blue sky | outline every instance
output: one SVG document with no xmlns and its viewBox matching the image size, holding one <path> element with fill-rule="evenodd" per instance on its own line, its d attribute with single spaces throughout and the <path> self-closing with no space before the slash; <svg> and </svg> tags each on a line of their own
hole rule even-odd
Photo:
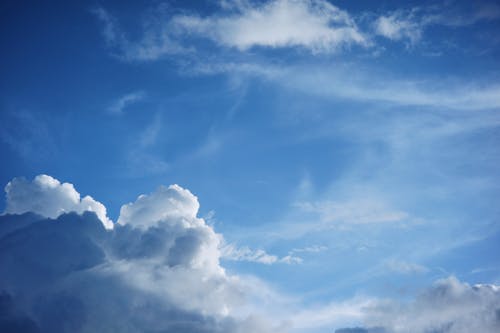
<svg viewBox="0 0 500 333">
<path fill-rule="evenodd" d="M 94 210 L 101 221 L 126 221 L 122 204 L 156 205 L 156 201 L 142 203 L 137 195 L 151 193 L 149 198 L 175 196 L 181 189 L 155 190 L 161 185 L 177 184 L 196 196 L 200 206 L 197 216 L 221 238 L 216 257 L 228 276 L 248 279 L 251 303 L 278 318 L 271 325 L 287 331 L 327 332 L 344 327 L 383 327 L 389 332 L 399 332 L 397 307 L 407 305 L 407 317 L 417 317 L 408 329 L 413 332 L 442 328 L 451 322 L 452 332 L 464 332 L 471 327 L 493 332 L 498 324 L 464 319 L 457 308 L 449 311 L 456 316 L 436 323 L 427 316 L 432 293 L 444 286 L 459 293 L 471 311 L 499 305 L 500 263 L 499 187 L 500 143 L 500 6 L 490 1 L 383 1 L 271 0 L 205 1 L 85 2 L 1 2 L 0 41 L 4 47 L 0 57 L 0 183 L 5 185 L 17 176 L 28 179 L 13 184 L 0 210 L 17 215 L 30 211 L 55 220 L 61 212 Z M 105 205 L 107 213 L 93 203 L 65 204 L 68 186 L 56 194 L 38 189 L 53 182 L 47 178 L 32 179 L 44 173 Z M 145 228 L 139 214 L 124 224 Z M 379 315 L 382 302 L 390 302 L 386 317 Z M 177 208 L 165 205 L 163 219 Z"/>
</svg>

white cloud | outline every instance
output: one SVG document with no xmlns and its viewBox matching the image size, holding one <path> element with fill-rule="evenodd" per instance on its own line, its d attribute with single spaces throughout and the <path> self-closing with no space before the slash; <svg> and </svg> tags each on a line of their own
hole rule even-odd
<svg viewBox="0 0 500 333">
<path fill-rule="evenodd" d="M 260 263 L 269 265 L 277 263 L 294 264 L 299 264 L 303 262 L 302 258 L 290 254 L 281 258 L 275 255 L 268 254 L 267 252 L 261 249 L 253 250 L 248 247 L 237 247 L 232 244 L 226 244 L 221 248 L 222 254 L 222 258 L 227 260 L 240 261 L 244 261 Z"/>
<path fill-rule="evenodd" d="M 212 228 L 206 224 L 204 220 L 197 217 L 199 206 L 197 198 L 188 190 L 176 185 L 170 185 L 169 187 L 161 186 L 153 193 L 139 196 L 136 201 L 122 206 L 117 223 L 123 225 L 144 230 L 151 228 L 168 229 L 170 236 L 168 237 L 174 239 L 166 243 L 174 243 L 169 252 L 176 251 L 174 260 L 178 261 L 180 257 L 187 262 L 190 267 L 215 272 L 222 270 L 219 264 L 219 247 L 222 237 L 214 232 Z M 196 242 L 196 247 L 191 246 Z"/>
<path fill-rule="evenodd" d="M 412 45 L 420 40 L 422 33 L 422 27 L 416 22 L 412 21 L 411 17 L 404 18 L 400 12 L 396 12 L 388 16 L 381 16 L 376 20 L 374 24 L 376 33 L 389 39 L 394 40 L 408 39 Z"/>
<path fill-rule="evenodd" d="M 145 95 L 145 93 L 141 91 L 138 91 L 127 94 L 126 94 L 115 101 L 108 107 L 108 111 L 111 113 L 116 114 L 122 114 L 126 108 L 135 103 L 144 99 Z"/>
<path fill-rule="evenodd" d="M 326 201 L 310 202 L 308 201 L 295 203 L 295 206 L 304 212 L 316 214 L 319 216 L 320 222 L 328 224 L 338 223 L 339 224 L 371 224 L 386 223 L 403 222 L 410 217 L 406 212 L 389 209 L 384 203 L 371 200 L 353 200 L 351 201 Z"/>
<path fill-rule="evenodd" d="M 452 6 L 444 5 L 422 6 L 404 10 L 400 9 L 386 13 L 378 17 L 373 23 L 374 33 L 394 41 L 407 40 L 413 45 L 420 41 L 426 28 L 433 26 L 442 26 L 452 28 L 466 27 L 482 21 L 490 21 L 500 18 L 500 7 L 492 3 L 483 3 L 477 2 L 466 6 L 454 4 Z"/>
<path fill-rule="evenodd" d="M 317 253 L 322 252 L 328 250 L 328 246 L 312 245 L 314 246 L 310 246 L 302 248 L 296 248 L 290 251 L 290 253 Z"/>
<path fill-rule="evenodd" d="M 242 6 L 236 6 L 236 12 L 225 13 L 221 15 L 204 18 L 188 15 L 178 16 L 173 19 L 175 25 L 186 30 L 190 33 L 208 37 L 221 45 L 244 50 L 257 46 L 276 48 L 287 47 L 302 47 L 315 52 L 331 52 L 353 44 L 367 46 L 368 42 L 347 12 L 343 11 L 324 0 L 274 0 L 263 4 L 246 3 Z"/>
<path fill-rule="evenodd" d="M 364 102 L 378 103 L 386 106 L 395 105 L 433 107 L 460 110 L 483 110 L 500 108 L 500 86 L 495 82 L 482 82 L 472 79 L 467 81 L 454 79 L 430 78 L 422 80 L 397 78 L 390 73 L 377 71 L 372 68 L 364 68 L 361 72 L 360 68 L 345 63 L 332 66 L 328 64 L 317 65 L 313 64 L 303 65 L 278 66 L 265 63 L 204 63 L 190 68 L 188 73 L 194 75 L 213 75 L 219 73 L 251 78 L 256 77 L 268 82 L 274 83 L 282 88 L 324 98 L 343 99 Z"/>
<path fill-rule="evenodd" d="M 159 222 L 171 219 L 182 222 L 189 225 L 202 223 L 195 218 L 199 208 L 199 204 L 197 198 L 189 190 L 184 189 L 177 185 L 171 185 L 167 187 L 161 186 L 154 193 L 147 195 L 140 195 L 134 203 L 129 203 L 121 207 L 118 223 L 123 225 L 128 224 L 145 229 L 149 227 L 157 225 Z"/>
<path fill-rule="evenodd" d="M 428 272 L 430 270 L 426 267 L 415 263 L 405 262 L 407 261 L 393 260 L 389 260 L 385 262 L 385 267 L 389 270 L 393 272 L 404 274 L 419 274 Z"/>
<path fill-rule="evenodd" d="M 103 204 L 95 200 L 90 196 L 81 197 L 72 184 L 68 183 L 61 183 L 56 179 L 50 176 L 41 174 L 35 177 L 33 181 L 31 182 L 23 178 L 15 178 L 8 183 L 5 188 L 7 202 L 4 214 L 21 214 L 27 212 L 33 212 L 42 216 L 51 218 L 55 218 L 64 213 L 73 212 L 82 213 L 86 211 L 90 211 L 95 213 L 107 229 L 113 229 L 113 222 L 107 217 L 106 209 Z"/>
</svg>

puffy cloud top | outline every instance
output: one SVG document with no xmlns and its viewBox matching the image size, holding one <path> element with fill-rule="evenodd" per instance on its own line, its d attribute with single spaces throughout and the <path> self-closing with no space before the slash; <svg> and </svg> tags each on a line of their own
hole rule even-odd
<svg viewBox="0 0 500 333">
<path fill-rule="evenodd" d="M 197 198 L 188 190 L 176 185 L 171 185 L 168 187 L 160 186 L 156 192 L 149 195 L 142 195 L 137 198 L 136 202 L 127 204 L 121 207 L 118 223 L 122 225 L 129 224 L 141 228 L 146 228 L 157 225 L 159 221 L 170 221 L 181 222 L 190 225 L 200 224 L 200 220 L 195 219 L 199 208 L 199 204 Z"/>
<path fill-rule="evenodd" d="M 50 218 L 56 218 L 62 214 L 70 212 L 82 213 L 86 211 L 90 211 L 95 213 L 107 229 L 113 229 L 113 223 L 107 216 L 106 210 L 105 206 L 88 195 L 81 199 L 80 195 L 71 183 L 62 183 L 56 179 L 50 176 L 42 174 L 35 177 L 33 181 L 29 181 L 24 178 L 15 178 L 7 184 L 5 188 L 6 196 L 6 206 L 5 213 L 10 214 L 20 214 L 28 212 L 32 212 Z"/>
</svg>

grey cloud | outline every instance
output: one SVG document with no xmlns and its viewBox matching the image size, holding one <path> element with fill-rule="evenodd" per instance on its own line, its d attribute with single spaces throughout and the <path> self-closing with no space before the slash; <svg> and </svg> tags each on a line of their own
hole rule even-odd
<svg viewBox="0 0 500 333">
<path fill-rule="evenodd" d="M 405 303 L 392 301 L 380 302 L 366 311 L 366 323 L 370 326 L 383 327 L 387 332 L 396 333 L 410 332 L 415 333 L 426 333 L 430 332 L 441 333 L 464 333 L 473 332 L 492 333 L 500 331 L 500 287 L 493 285 L 470 285 L 452 277 L 436 281 L 431 287 L 424 290 L 413 302 Z"/>
</svg>

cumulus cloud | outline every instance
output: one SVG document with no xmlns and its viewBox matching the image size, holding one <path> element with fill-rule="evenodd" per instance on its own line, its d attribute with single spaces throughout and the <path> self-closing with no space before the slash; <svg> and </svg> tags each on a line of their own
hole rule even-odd
<svg viewBox="0 0 500 333">
<path fill-rule="evenodd" d="M 105 206 L 88 195 L 82 198 L 71 183 L 62 183 L 50 176 L 41 174 L 35 177 L 33 181 L 29 181 L 24 178 L 15 178 L 7 184 L 5 188 L 6 196 L 6 206 L 4 214 L 20 214 L 28 212 L 36 213 L 45 217 L 56 218 L 60 215 L 69 212 L 74 212 L 81 213 L 85 211 L 90 211 L 95 213 L 106 228 L 113 229 L 113 223 L 107 216 L 106 210 Z"/>
<path fill-rule="evenodd" d="M 246 50 L 256 46 L 276 48 L 285 47 L 302 47 L 315 52 L 332 52 L 342 47 L 355 44 L 366 46 L 368 42 L 347 12 L 343 11 L 324 0 L 273 0 L 263 4 L 249 3 L 237 6 L 233 12 L 205 18 L 189 15 L 174 17 L 175 24 L 191 33 L 210 38 L 220 45 Z"/>
<path fill-rule="evenodd" d="M 372 298 L 364 296 L 357 296 L 342 302 L 334 302 L 318 307 L 314 307 L 297 313 L 294 317 L 294 327 L 303 327 L 307 329 L 330 329 L 334 331 L 331 327 L 337 327 L 335 333 L 427 333 L 431 332 L 440 333 L 461 333 L 478 332 L 491 333 L 498 332 L 500 328 L 500 287 L 492 284 L 484 284 L 470 285 L 452 276 L 447 278 L 438 280 L 430 286 L 421 291 L 415 298 L 407 300 Z M 359 324 L 349 328 L 348 322 Z"/>
<path fill-rule="evenodd" d="M 420 296 L 410 303 L 390 302 L 382 303 L 370 309 L 367 316 L 368 325 L 384 327 L 387 332 L 413 332 L 417 333 L 432 332 L 460 333 L 475 332 L 493 333 L 500 331 L 500 287 L 493 285 L 471 285 L 464 283 L 452 276 L 435 282 L 433 286 L 424 291 Z"/>
<path fill-rule="evenodd" d="M 346 301 L 302 308 L 296 301 L 277 293 L 257 278 L 228 274 L 219 262 L 224 257 L 223 238 L 198 215 L 198 199 L 188 190 L 176 185 L 161 187 L 149 194 L 139 196 L 136 201 L 123 206 L 118 222 L 112 230 L 106 230 L 104 222 L 93 209 L 80 209 L 79 195 L 71 184 L 60 182 L 49 176 L 41 175 L 31 182 L 23 179 L 13 179 L 7 187 L 8 213 L 0 216 L 0 331 L 47 332 L 174 332 L 248 333 L 287 332 L 291 328 L 307 332 L 319 328 L 344 327 L 351 321 L 363 322 L 369 327 L 381 327 L 375 330 L 360 328 L 352 332 L 410 332 L 414 333 L 435 332 L 463 333 L 473 331 L 489 333 L 498 331 L 500 323 L 500 287 L 493 285 L 468 285 L 452 277 L 438 281 L 412 301 L 405 302 L 358 297 Z M 264 258 L 270 255 L 257 251 L 233 249 L 233 256 Z M 294 252 L 321 252 L 324 247 L 308 247 Z M 276 258 L 272 260 L 285 262 L 293 258 Z"/>
<path fill-rule="evenodd" d="M 259 299 L 259 292 L 266 289 L 243 277 L 227 274 L 219 262 L 222 237 L 197 216 L 199 205 L 197 198 L 190 192 L 177 185 L 163 187 L 122 207 L 118 222 L 112 230 L 106 230 L 103 222 L 94 210 L 80 208 L 82 201 L 71 184 L 60 182 L 50 176 L 40 175 L 32 182 L 16 178 L 7 185 L 8 213 L 0 216 L 0 323 L 0 331 L 8 331 L 12 327 L 25 327 L 27 332 L 237 332 L 245 333 L 260 332 L 281 332 L 284 328 L 256 313 L 249 300 L 248 290 L 252 290 L 251 299 Z"/>
</svg>

